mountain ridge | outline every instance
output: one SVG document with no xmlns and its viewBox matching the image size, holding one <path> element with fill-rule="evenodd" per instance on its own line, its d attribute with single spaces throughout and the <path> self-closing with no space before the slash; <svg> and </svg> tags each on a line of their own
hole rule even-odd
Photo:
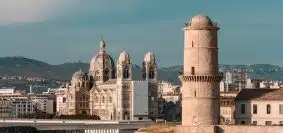
<svg viewBox="0 0 283 133">
<path fill-rule="evenodd" d="M 70 81 L 73 73 L 80 69 L 87 72 L 89 68 L 89 63 L 77 62 L 68 62 L 57 65 L 52 65 L 45 62 L 34 59 L 23 57 L 18 56 L 16 57 L 0 57 L 0 76 L 10 75 L 25 76 L 30 76 L 46 78 L 51 79 L 63 80 Z M 222 72 L 233 71 L 244 71 L 250 74 L 252 77 L 257 78 L 273 80 L 283 80 L 283 67 L 278 65 L 264 64 L 240 65 L 219 64 L 219 68 Z M 180 84 L 178 77 L 178 73 L 183 70 L 183 65 L 174 65 L 170 67 L 158 67 L 158 80 L 170 81 L 176 84 Z M 133 80 L 141 80 L 141 69 L 140 65 L 133 64 Z"/>
</svg>

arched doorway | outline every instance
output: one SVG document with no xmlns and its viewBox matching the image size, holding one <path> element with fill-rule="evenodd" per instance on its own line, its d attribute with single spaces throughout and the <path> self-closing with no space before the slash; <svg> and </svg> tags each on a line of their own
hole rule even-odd
<svg viewBox="0 0 283 133">
<path fill-rule="evenodd" d="M 87 115 L 87 113 L 84 109 L 82 112 L 82 115 Z"/>
<path fill-rule="evenodd" d="M 124 112 L 123 120 L 124 119 L 125 120 L 129 120 L 130 118 L 129 112 Z"/>
</svg>

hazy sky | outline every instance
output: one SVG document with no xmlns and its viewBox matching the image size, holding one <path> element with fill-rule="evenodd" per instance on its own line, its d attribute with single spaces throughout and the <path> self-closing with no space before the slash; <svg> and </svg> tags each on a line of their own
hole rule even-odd
<svg viewBox="0 0 283 133">
<path fill-rule="evenodd" d="M 233 1 L 221 0 L 197 0 L 193 1 L 189 0 L 82 0 L 0 0 L 0 56 L 23 56 L 40 60 L 45 61 L 51 64 L 59 64 L 68 61 L 78 61 L 89 62 L 94 55 L 98 52 L 99 48 L 100 35 L 103 35 L 106 42 L 108 51 L 115 59 L 122 50 L 127 50 L 130 54 L 135 64 L 141 64 L 145 53 L 151 51 L 156 55 L 158 62 L 161 66 L 168 66 L 183 63 L 183 33 L 182 29 L 185 22 L 198 13 L 204 13 L 219 23 L 220 29 L 219 36 L 219 51 L 220 63 L 225 64 L 243 64 L 266 63 L 283 65 L 282 59 L 283 55 L 283 36 L 282 32 L 283 28 L 283 10 L 282 6 L 283 2 L 279 0 L 265 1 L 267 0 L 237 0 Z"/>
</svg>

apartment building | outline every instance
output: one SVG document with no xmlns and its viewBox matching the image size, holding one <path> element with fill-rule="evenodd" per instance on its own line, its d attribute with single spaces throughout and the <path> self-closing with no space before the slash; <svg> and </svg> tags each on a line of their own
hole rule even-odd
<svg viewBox="0 0 283 133">
<path fill-rule="evenodd" d="M 236 120 L 236 124 L 243 124 L 264 125 L 283 125 L 283 89 L 242 89 L 236 98 L 236 114 L 235 118 Z"/>
</svg>

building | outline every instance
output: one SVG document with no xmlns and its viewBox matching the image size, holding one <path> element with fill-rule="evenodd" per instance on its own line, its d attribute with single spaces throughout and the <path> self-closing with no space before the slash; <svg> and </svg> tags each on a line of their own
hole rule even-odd
<svg viewBox="0 0 283 133">
<path fill-rule="evenodd" d="M 27 114 L 31 114 L 35 113 L 36 109 L 36 104 L 30 100 L 26 99 L 13 99 L 11 102 L 12 109 L 11 107 L 12 112 L 11 110 L 12 116 L 13 118 L 17 118 L 21 115 Z"/>
<path fill-rule="evenodd" d="M 11 94 L 15 93 L 14 89 L 15 91 L 15 88 L 1 88 L 0 90 L 0 94 Z"/>
<path fill-rule="evenodd" d="M 2 99 L 4 98 L 0 99 L 0 118 L 11 118 L 12 116 L 12 111 L 11 100 L 9 99 Z"/>
<path fill-rule="evenodd" d="M 221 124 L 235 124 L 234 113 L 235 115 L 235 104 L 234 100 L 236 99 L 232 98 L 220 98 L 220 108 Z"/>
<path fill-rule="evenodd" d="M 63 114 L 68 114 L 67 101 L 67 88 L 65 87 L 61 87 L 55 92 L 56 98 L 56 112 L 58 115 Z M 66 86 L 69 86 L 69 84 L 66 84 Z"/>
<path fill-rule="evenodd" d="M 265 89 L 261 88 L 263 89 L 244 89 L 240 92 L 236 98 L 236 124 L 244 124 L 265 125 L 283 125 L 283 89 Z"/>
<path fill-rule="evenodd" d="M 54 96 L 51 94 L 29 94 L 29 98 L 33 103 L 35 105 L 36 109 L 44 112 L 50 114 L 54 114 L 56 112 L 56 108 L 55 107 L 56 101 L 53 99 L 56 98 L 54 94 Z"/>
<path fill-rule="evenodd" d="M 100 50 L 98 54 L 94 56 L 90 63 L 90 67 L 88 72 L 86 73 L 80 70 L 74 73 L 72 77 L 71 86 L 67 87 L 67 111 L 69 115 L 80 114 L 95 115 L 99 116 L 103 120 L 117 120 L 132 119 L 133 113 L 132 111 L 133 107 L 132 103 L 134 98 L 132 95 L 133 91 L 132 66 L 130 55 L 125 51 L 121 53 L 118 60 L 116 66 L 114 61 L 110 55 L 106 51 L 106 45 L 103 39 L 100 43 Z M 139 88 L 141 89 L 148 90 L 148 118 L 155 119 L 158 115 L 158 111 L 157 92 L 158 88 L 157 71 L 157 63 L 154 54 L 149 51 L 145 56 L 142 65 L 142 79 L 148 83 L 148 88 Z"/>
<path fill-rule="evenodd" d="M 248 77 L 247 73 L 240 71 L 230 71 L 232 72 L 228 72 L 226 73 L 225 82 L 227 85 L 226 91 L 227 90 L 240 90 L 244 88 L 245 88 L 246 84 L 246 80 Z"/>
</svg>

